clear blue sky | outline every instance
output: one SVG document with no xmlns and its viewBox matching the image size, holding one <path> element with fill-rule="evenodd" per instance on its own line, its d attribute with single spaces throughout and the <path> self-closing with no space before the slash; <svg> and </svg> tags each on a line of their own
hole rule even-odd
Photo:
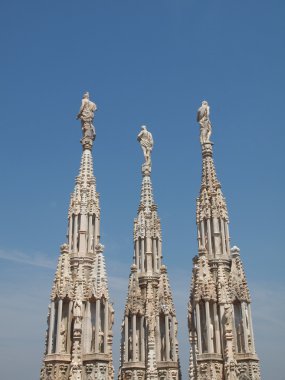
<svg viewBox="0 0 285 380">
<path fill-rule="evenodd" d="M 215 162 L 230 213 L 232 243 L 240 247 L 253 299 L 253 315 L 257 350 L 261 360 L 263 380 L 284 380 L 285 303 L 284 298 L 284 130 L 285 0 L 261 0 L 239 1 L 227 0 L 83 1 L 10 1 L 1 1 L 0 10 L 1 51 L 0 92 L 1 116 L 0 163 L 1 182 L 0 193 L 1 226 L 0 231 L 0 354 L 1 378 L 12 380 L 38 380 L 44 344 L 48 303 L 60 245 L 65 241 L 69 196 L 78 172 L 81 154 L 79 122 L 75 120 L 83 92 L 88 90 L 98 106 L 95 122 L 97 132 L 94 153 L 97 188 L 101 195 L 102 235 L 110 281 L 111 296 L 115 301 L 116 318 L 114 352 L 115 367 L 118 368 L 119 333 L 132 255 L 132 224 L 138 207 L 141 179 L 140 168 L 143 158 L 136 136 L 142 123 L 146 123 L 154 135 L 153 170 L 154 193 L 162 223 L 164 261 L 168 267 L 179 323 L 180 354 L 184 379 L 187 379 L 188 351 L 186 312 L 193 257 L 196 253 L 195 200 L 200 187 L 201 159 L 196 111 L 202 100 L 207 99 L 211 107 Z"/>
</svg>

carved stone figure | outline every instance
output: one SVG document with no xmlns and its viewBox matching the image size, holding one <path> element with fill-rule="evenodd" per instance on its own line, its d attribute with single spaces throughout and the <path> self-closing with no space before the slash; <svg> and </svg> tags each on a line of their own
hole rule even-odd
<svg viewBox="0 0 285 380">
<path fill-rule="evenodd" d="M 231 306 L 229 305 L 225 305 L 225 315 L 224 313 L 225 319 L 225 323 L 226 329 L 231 329 L 232 327 L 232 313 Z"/>
<path fill-rule="evenodd" d="M 113 303 L 109 303 L 109 313 L 108 326 L 109 330 L 111 330 L 114 323 L 114 312 Z"/>
<path fill-rule="evenodd" d="M 227 380 L 238 380 L 238 369 L 235 361 L 234 360 L 230 360 L 230 362 L 226 364 Z"/>
<path fill-rule="evenodd" d="M 59 370 L 60 374 L 59 380 L 66 380 L 66 374 L 68 366 L 63 364 L 59 366 Z"/>
<path fill-rule="evenodd" d="M 200 126 L 200 143 L 203 144 L 209 142 L 210 142 L 210 138 L 212 131 L 211 123 L 209 118 L 210 112 L 210 108 L 207 102 L 208 101 L 203 101 L 201 106 L 198 110 L 197 117 L 197 121 L 199 122 Z"/>
<path fill-rule="evenodd" d="M 75 366 L 74 368 L 73 366 L 71 373 L 70 380 L 81 380 L 81 369 L 79 367 Z"/>
<path fill-rule="evenodd" d="M 106 380 L 107 369 L 105 365 L 101 364 L 99 364 L 99 369 L 98 380 Z"/>
<path fill-rule="evenodd" d="M 142 148 L 145 160 L 145 165 L 151 166 L 151 154 L 153 147 L 153 141 L 152 134 L 148 131 L 147 130 L 146 126 L 142 126 L 141 129 L 141 131 L 138 136 L 137 139 L 139 141 Z"/>
<path fill-rule="evenodd" d="M 132 378 L 132 371 L 126 371 L 125 374 L 125 376 L 124 376 L 126 380 L 131 380 Z"/>
<path fill-rule="evenodd" d="M 73 313 L 74 317 L 80 317 L 82 316 L 81 312 L 82 314 L 82 301 L 77 299 L 76 299 L 74 303 L 73 309 Z"/>
<path fill-rule="evenodd" d="M 91 364 L 86 364 L 86 368 L 87 380 L 94 380 L 93 369 L 94 365 L 90 363 Z"/>
<path fill-rule="evenodd" d="M 144 378 L 144 372 L 140 370 L 138 370 L 137 373 L 137 379 L 139 380 L 143 380 Z"/>
<path fill-rule="evenodd" d="M 81 120 L 81 124 L 83 135 L 83 137 L 89 137 L 94 140 L 96 135 L 94 126 L 93 124 L 94 114 L 97 109 L 97 107 L 95 103 L 89 100 L 89 94 L 87 91 L 83 96 L 81 105 L 77 118 Z"/>
<path fill-rule="evenodd" d="M 64 320 L 62 320 L 61 325 L 60 331 L 61 341 L 61 352 L 65 352 L 66 350 L 66 328 Z"/>
<path fill-rule="evenodd" d="M 53 371 L 53 366 L 52 364 L 48 364 L 46 368 L 47 380 L 52 380 L 53 374 L 52 375 Z"/>
<path fill-rule="evenodd" d="M 104 333 L 99 326 L 99 352 L 104 352 Z"/>
</svg>

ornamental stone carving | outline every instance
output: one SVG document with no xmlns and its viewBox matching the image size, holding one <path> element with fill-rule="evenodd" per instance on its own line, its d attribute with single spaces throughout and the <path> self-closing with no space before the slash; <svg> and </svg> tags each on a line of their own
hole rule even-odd
<svg viewBox="0 0 285 380">
<path fill-rule="evenodd" d="M 114 311 L 109 300 L 107 276 L 103 251 L 103 246 L 100 241 L 100 214 L 99 195 L 96 189 L 96 181 L 93 171 L 92 145 L 95 138 L 95 130 L 93 124 L 94 114 L 97 108 L 95 104 L 89 98 L 89 94 L 84 94 L 78 117 L 81 121 L 82 131 L 83 136 L 81 141 L 83 148 L 79 172 L 76 178 L 74 190 L 70 198 L 70 203 L 68 213 L 67 241 L 60 248 L 61 252 L 59 258 L 51 295 L 51 303 L 49 308 L 44 360 L 41 372 L 41 380 L 88 380 L 103 379 L 114 380 L 114 375 L 112 357 L 112 328 L 114 320 Z M 103 364 L 99 359 L 98 354 L 105 359 Z M 88 354 L 88 363 L 84 359 Z"/>
<path fill-rule="evenodd" d="M 166 268 L 162 261 L 162 245 L 160 221 L 154 200 L 151 179 L 151 153 L 153 145 L 153 139 L 151 133 L 144 127 L 138 137 L 142 147 L 145 159 L 142 169 L 142 179 L 141 196 L 137 216 L 134 222 L 134 249 L 133 262 L 129 279 L 128 293 L 122 326 L 121 363 L 119 371 L 119 379 L 130 380 L 155 380 L 165 378 L 165 380 L 180 380 L 177 335 L 177 324 L 174 306 Z"/>
<path fill-rule="evenodd" d="M 210 119 L 209 117 L 210 113 L 210 108 L 207 102 L 208 101 L 203 101 L 201 106 L 198 110 L 197 117 L 197 121 L 199 122 L 200 126 L 200 140 L 201 144 L 208 143 L 210 142 L 211 132 L 212 134 L 212 129 Z"/>
<path fill-rule="evenodd" d="M 94 140 L 96 135 L 94 126 L 93 124 L 94 114 L 97 109 L 97 107 L 95 103 L 89 100 L 89 92 L 86 92 L 83 96 L 80 109 L 76 119 L 81 119 L 81 125 L 83 136 L 83 137 L 87 137 L 92 139 L 93 140 Z"/>
<path fill-rule="evenodd" d="M 151 167 L 151 154 L 153 147 L 153 138 L 151 133 L 147 130 L 146 126 L 142 126 L 141 128 L 141 132 L 138 134 L 137 139 L 139 141 L 142 148 L 145 160 L 144 167 L 150 169 Z"/>
<path fill-rule="evenodd" d="M 210 109 L 208 103 L 204 101 L 198 111 L 197 120 L 200 125 L 200 138 L 202 154 L 202 175 L 200 192 L 196 205 L 196 218 L 198 241 L 198 251 L 199 255 L 194 257 L 193 262 L 192 280 L 190 292 L 188 311 L 188 321 L 190 348 L 189 374 L 190 380 L 213 379 L 221 380 L 250 379 L 260 379 L 258 359 L 255 352 L 253 333 L 250 309 L 250 296 L 241 258 L 237 247 L 230 248 L 229 221 L 226 201 L 223 195 L 220 182 L 218 180 L 213 158 L 213 145 L 210 140 L 212 129 L 210 118 Z M 247 362 L 241 366 L 240 357 L 246 358 Z"/>
</svg>

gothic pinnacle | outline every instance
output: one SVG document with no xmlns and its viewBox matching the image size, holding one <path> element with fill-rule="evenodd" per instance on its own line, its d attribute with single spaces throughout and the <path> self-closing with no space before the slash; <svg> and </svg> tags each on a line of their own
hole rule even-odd
<svg viewBox="0 0 285 380">
<path fill-rule="evenodd" d="M 114 374 L 112 358 L 112 344 L 113 308 L 109 298 L 107 276 L 103 251 L 104 247 L 100 242 L 100 214 L 99 195 L 96 190 L 96 182 L 93 170 L 92 145 L 95 138 L 95 130 L 92 124 L 96 105 L 89 100 L 88 92 L 83 97 L 82 104 L 78 116 L 81 121 L 83 136 L 81 141 L 83 148 L 79 173 L 76 178 L 74 190 L 71 196 L 68 214 L 68 227 L 67 244 L 62 245 L 50 301 L 47 335 L 44 358 L 40 380 L 82 380 L 88 379 L 113 380 Z"/>
<path fill-rule="evenodd" d="M 154 201 L 150 176 L 151 168 L 151 153 L 153 145 L 153 139 L 151 134 L 144 125 L 137 138 L 143 150 L 145 161 L 141 169 L 143 174 L 140 203 L 137 216 L 134 222 L 134 253 L 128 288 L 128 293 L 122 326 L 121 363 L 119 374 L 119 380 L 133 379 L 142 380 L 168 379 L 180 380 L 180 372 L 178 356 L 177 327 L 176 315 L 166 268 L 162 262 L 162 245 L 160 221 Z"/>
<path fill-rule="evenodd" d="M 207 102 L 203 101 L 197 115 L 197 120 L 200 125 L 200 141 L 202 149 L 202 181 L 199 196 L 197 200 L 196 219 L 198 238 L 198 254 L 193 261 L 192 282 L 188 310 L 190 350 L 190 363 L 189 370 L 190 380 L 200 380 L 206 378 L 218 380 L 234 380 L 239 379 L 260 380 L 259 362 L 255 351 L 251 313 L 250 297 L 242 262 L 240 257 L 239 249 L 235 246 L 230 250 L 229 222 L 226 202 L 221 190 L 221 186 L 217 178 L 212 151 L 212 143 L 210 139 L 212 129 L 209 117 L 209 107 Z"/>
</svg>

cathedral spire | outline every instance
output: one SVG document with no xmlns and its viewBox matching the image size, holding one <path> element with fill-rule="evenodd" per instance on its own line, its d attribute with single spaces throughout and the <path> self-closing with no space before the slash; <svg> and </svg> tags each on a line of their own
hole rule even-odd
<svg viewBox="0 0 285 380">
<path fill-rule="evenodd" d="M 121 362 L 119 373 L 119 380 L 144 380 L 167 379 L 180 380 L 180 372 L 178 354 L 177 331 L 177 322 L 166 267 L 162 263 L 162 242 L 160 221 L 154 201 L 151 179 L 151 153 L 153 146 L 152 135 L 144 125 L 138 136 L 144 155 L 145 161 L 142 167 L 142 183 L 140 203 L 137 216 L 134 222 L 134 253 L 129 282 L 127 299 L 122 327 Z"/>
<path fill-rule="evenodd" d="M 61 246 L 61 251 L 51 296 L 51 303 L 49 308 L 48 325 L 45 355 L 41 375 L 41 380 L 91 380 L 95 379 L 106 380 L 113 379 L 112 345 L 113 308 L 109 299 L 108 284 L 103 251 L 104 247 L 100 242 L 100 214 L 99 195 L 96 190 L 96 181 L 93 170 L 92 146 L 96 136 L 93 124 L 94 113 L 97 108 L 95 104 L 89 100 L 89 93 L 83 95 L 81 107 L 77 118 L 81 120 L 82 134 L 81 142 L 83 149 L 80 166 L 79 174 L 76 178 L 74 190 L 71 196 L 68 214 L 68 229 L 67 242 Z"/>
<path fill-rule="evenodd" d="M 200 140 L 202 152 L 202 179 L 199 197 L 197 198 L 196 219 L 198 227 L 198 236 L 199 248 L 206 248 L 208 256 L 215 257 L 222 255 L 226 257 L 230 256 L 230 241 L 228 225 L 229 221 L 226 202 L 222 192 L 220 183 L 218 180 L 213 159 L 213 144 L 210 140 L 212 129 L 209 117 L 209 107 L 207 102 L 203 101 L 202 105 L 198 111 L 197 119 L 200 125 Z"/>
<path fill-rule="evenodd" d="M 197 199 L 196 218 L 198 237 L 198 256 L 194 256 L 193 263 L 192 281 L 188 313 L 190 345 L 190 365 L 189 370 L 190 380 L 198 380 L 208 378 L 219 380 L 230 380 L 241 379 L 260 380 L 259 364 L 254 345 L 250 299 L 247 283 L 238 247 L 230 248 L 229 223 L 227 207 L 216 172 L 213 159 L 213 144 L 210 140 L 212 127 L 209 115 L 210 111 L 208 103 L 204 101 L 198 111 L 197 120 L 200 125 L 200 140 L 202 152 L 202 179 L 199 197 Z"/>
</svg>

